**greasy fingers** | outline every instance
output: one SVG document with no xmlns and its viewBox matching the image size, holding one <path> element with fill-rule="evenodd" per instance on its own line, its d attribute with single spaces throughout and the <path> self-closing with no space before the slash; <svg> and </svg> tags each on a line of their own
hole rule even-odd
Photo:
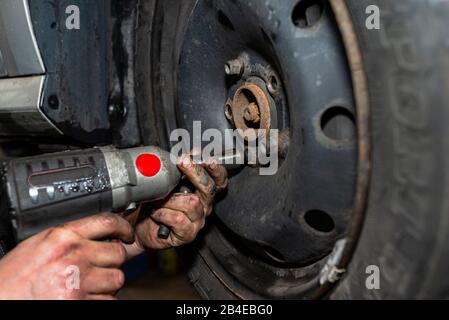
<svg viewBox="0 0 449 320">
<path fill-rule="evenodd" d="M 125 246 L 129 256 L 133 256 L 142 252 L 145 248 L 162 249 L 179 246 L 192 242 L 196 237 L 205 224 L 207 216 L 211 214 L 217 193 L 222 191 L 228 186 L 228 178 L 226 169 L 215 162 L 210 162 L 204 165 L 198 165 L 194 163 L 190 156 L 183 156 L 178 161 L 178 167 L 189 180 L 196 189 L 196 192 L 192 194 L 175 194 L 166 200 L 155 204 L 155 209 L 150 217 L 140 222 L 136 227 L 136 242 L 132 245 Z M 171 231 L 170 235 L 168 239 L 162 239 L 158 238 L 158 230 L 162 224 L 170 227 Z"/>
<path fill-rule="evenodd" d="M 89 293 L 94 294 L 102 294 L 109 293 L 113 294 L 122 288 L 125 281 L 124 272 L 118 269 L 97 268 L 93 268 L 86 276 L 85 278 L 81 280 L 81 289 Z"/>
<path fill-rule="evenodd" d="M 186 176 L 197 190 L 196 192 L 199 196 L 203 205 L 204 212 L 208 215 L 211 213 L 213 204 L 216 194 L 218 190 L 216 184 L 214 180 L 209 174 L 206 169 L 201 166 L 194 163 L 190 156 L 182 156 L 178 162 L 178 166 L 180 169 Z"/>
<path fill-rule="evenodd" d="M 132 246 L 125 246 L 129 254 L 131 255 L 135 252 L 139 253 L 137 247 L 141 249 L 140 253 L 144 248 L 157 249 L 155 250 L 165 249 L 182 245 L 184 242 L 179 239 L 172 231 L 168 239 L 162 239 L 158 238 L 158 231 L 160 227 L 159 223 L 155 222 L 152 218 L 148 218 L 140 224 L 137 227 L 136 231 L 138 235 L 136 240 L 136 244 Z"/>
<path fill-rule="evenodd" d="M 217 192 L 220 192 L 227 188 L 228 184 L 229 184 L 228 175 L 227 171 L 224 166 L 220 165 L 218 165 L 216 160 L 214 159 L 209 160 L 204 167 L 216 184 Z"/>
<path fill-rule="evenodd" d="M 122 243 L 118 242 L 98 242 L 87 240 L 88 244 L 85 249 L 91 264 L 97 267 L 102 267 L 106 268 L 113 267 L 120 267 L 127 259 L 127 254 L 125 249 Z"/>
<path fill-rule="evenodd" d="M 158 223 L 171 227 L 171 232 L 169 240 L 172 246 L 177 246 L 188 243 L 194 240 L 198 231 L 199 231 L 204 224 L 204 219 L 198 221 L 194 223 L 190 221 L 186 215 L 182 212 L 164 208 L 156 210 L 151 217 Z"/>
<path fill-rule="evenodd" d="M 163 203 L 162 203 L 160 207 L 182 212 L 188 217 L 191 222 L 195 222 L 204 218 L 204 209 L 201 200 L 197 194 L 175 194 Z"/>
<path fill-rule="evenodd" d="M 130 242 L 133 238 L 131 227 L 121 218 L 108 215 L 99 215 L 46 230 L 22 242 L 0 261 L 0 299 L 4 298 L 21 300 L 26 299 L 32 300 L 75 299 L 110 299 L 124 284 L 123 272 L 117 268 L 126 260 L 126 253 L 119 239 Z M 110 242 L 94 241 L 98 239 L 109 239 L 116 242 Z"/>
<path fill-rule="evenodd" d="M 197 235 L 198 232 L 204 227 L 205 221 L 205 213 L 202 214 L 202 218 L 198 219 L 193 223 L 184 212 L 165 208 L 159 208 L 154 211 L 151 217 L 138 224 L 136 228 L 137 239 L 135 244 L 131 246 L 125 246 L 128 254 L 132 256 L 140 253 L 144 248 L 159 249 L 165 249 L 173 247 L 176 247 L 187 244 L 193 241 Z M 161 223 L 171 228 L 171 232 L 168 239 L 161 239 L 157 236 Z"/>
</svg>

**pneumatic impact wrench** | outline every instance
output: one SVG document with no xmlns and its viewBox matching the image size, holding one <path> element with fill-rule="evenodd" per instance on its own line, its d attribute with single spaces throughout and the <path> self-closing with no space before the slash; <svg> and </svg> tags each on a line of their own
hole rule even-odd
<svg viewBox="0 0 449 320">
<path fill-rule="evenodd" d="M 104 212 L 122 212 L 135 209 L 141 203 L 163 199 L 169 195 L 179 183 L 182 176 L 175 163 L 170 158 L 170 153 L 155 147 L 144 147 L 120 150 L 113 147 L 105 147 L 86 150 L 70 151 L 25 158 L 20 158 L 7 161 L 3 164 L 3 178 L 9 200 L 12 225 L 17 241 L 23 240 L 43 230 L 56 225 L 88 216 Z M 170 231 L 168 227 L 161 225 L 158 236 L 164 239 L 168 238 Z"/>
</svg>

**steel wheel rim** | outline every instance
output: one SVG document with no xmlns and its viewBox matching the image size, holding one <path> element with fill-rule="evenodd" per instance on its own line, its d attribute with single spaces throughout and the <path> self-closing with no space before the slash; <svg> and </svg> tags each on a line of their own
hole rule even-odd
<svg viewBox="0 0 449 320">
<path fill-rule="evenodd" d="M 290 289 L 281 290 L 282 294 L 267 291 L 258 287 L 251 279 L 247 279 L 240 274 L 239 281 L 252 290 L 260 293 L 260 296 L 285 297 L 292 296 L 294 297 L 312 295 L 311 291 L 317 284 L 319 274 L 327 260 L 328 255 L 332 249 L 334 244 L 337 239 L 343 236 L 343 231 L 330 241 L 326 252 L 320 255 L 319 257 L 315 256 L 313 260 L 301 266 L 282 263 L 279 264 L 273 263 L 277 261 L 267 261 L 263 259 L 258 260 L 260 256 L 251 257 L 252 271 L 251 277 L 257 276 L 257 271 L 256 269 L 260 267 L 263 273 L 268 268 L 274 277 L 258 275 L 268 281 L 278 279 L 285 281 L 285 287 Z M 208 264 L 211 264 L 211 270 L 219 270 L 218 264 L 224 265 L 226 270 L 221 270 L 225 273 L 220 273 L 220 280 L 226 283 L 233 283 L 227 287 L 233 287 L 234 289 L 240 287 L 231 278 L 227 279 L 227 274 L 236 276 L 236 274 L 232 269 L 232 264 L 235 263 L 239 264 L 245 261 L 232 262 L 231 260 L 225 261 L 229 256 L 212 253 L 214 252 L 212 242 L 222 241 L 224 239 L 218 239 L 211 236 L 207 235 L 206 240 L 212 248 L 200 252 Z M 322 117 L 323 112 L 337 104 L 324 104 L 324 111 L 317 112 L 311 121 L 315 121 L 314 125 L 316 125 Z M 224 11 L 229 3 L 227 1 L 214 3 L 215 8 L 215 12 L 222 12 L 222 14 L 226 14 Z M 229 231 L 228 227 L 223 225 L 221 219 L 217 219 L 217 223 L 213 228 L 219 228 L 221 235 Z M 189 128 L 188 125 L 183 124 L 180 118 L 183 113 L 179 107 L 179 97 L 177 103 L 178 126 Z M 181 66 L 178 76 L 178 89 L 181 87 L 185 88 L 182 84 L 183 71 Z M 348 209 L 347 216 L 349 222 L 353 200 L 355 192 L 355 177 L 353 177 L 354 183 L 354 193 L 351 198 L 351 205 Z M 248 251 L 239 253 L 240 257 L 236 255 L 234 260 L 243 257 L 247 259 Z M 349 148 L 352 144 L 340 144 L 337 148 Z M 223 245 L 226 246 L 231 250 L 234 244 L 227 243 Z M 330 13 L 330 8 L 326 6 L 325 12 Z M 287 276 L 277 277 L 281 272 Z M 315 26 L 306 31 L 314 30 L 313 28 L 320 29 Z M 297 2 L 292 2 L 290 6 L 294 6 Z M 347 75 L 350 79 L 349 67 Z M 220 211 L 220 205 L 218 205 L 217 211 Z M 344 228 L 349 228 L 347 223 Z M 352 87 L 350 93 L 352 99 Z M 181 93 L 181 99 L 185 99 Z M 319 143 L 329 142 L 325 140 Z M 196 7 L 192 16 L 198 8 Z M 323 18 L 319 19 L 322 23 Z M 222 64 L 219 68 L 223 69 Z M 354 172 L 356 171 L 355 166 L 354 164 Z M 362 130 L 358 128 L 359 133 Z M 294 278 L 288 276 L 294 275 Z M 276 35 L 270 34 L 271 37 Z M 228 58 L 232 58 L 231 54 Z M 357 119 L 360 120 L 358 114 Z M 183 62 L 181 57 L 181 64 Z"/>
</svg>

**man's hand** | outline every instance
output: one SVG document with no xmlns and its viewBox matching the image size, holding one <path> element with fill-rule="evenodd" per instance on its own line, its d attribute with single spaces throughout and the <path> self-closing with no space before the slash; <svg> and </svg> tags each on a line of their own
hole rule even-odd
<svg viewBox="0 0 449 320">
<path fill-rule="evenodd" d="M 196 192 L 191 194 L 175 194 L 165 201 L 154 211 L 150 217 L 139 223 L 136 227 L 136 242 L 130 246 L 126 246 L 129 255 L 134 256 L 143 252 L 145 248 L 162 249 L 179 246 L 189 243 L 195 239 L 199 231 L 204 227 L 206 218 L 211 214 L 216 195 L 227 187 L 228 183 L 227 173 L 225 168 L 214 161 L 210 161 L 206 165 L 202 166 L 195 164 L 190 156 L 182 156 L 178 162 L 178 167 L 185 175 L 196 189 Z M 166 240 L 159 239 L 157 234 L 161 223 L 171 228 L 170 238 Z"/>
<path fill-rule="evenodd" d="M 118 239 L 126 243 L 134 243 L 134 232 L 128 222 L 116 215 L 105 214 L 87 218 L 45 231 L 23 242 L 9 254 L 0 261 L 0 299 L 98 299 L 112 299 L 114 294 L 124 285 L 124 276 L 122 271 L 118 269 L 126 260 L 126 252 L 121 242 L 113 242 L 95 241 L 106 239 Z M 79 288 L 76 288 L 77 279 L 73 278 L 78 275 L 74 270 L 79 270 Z"/>
</svg>

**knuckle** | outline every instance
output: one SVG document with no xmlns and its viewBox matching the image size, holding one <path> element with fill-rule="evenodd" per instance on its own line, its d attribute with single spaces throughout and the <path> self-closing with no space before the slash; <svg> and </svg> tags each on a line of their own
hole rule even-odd
<svg viewBox="0 0 449 320">
<path fill-rule="evenodd" d="M 227 178 L 225 178 L 223 182 L 220 186 L 220 190 L 224 190 L 224 189 L 228 188 L 229 184 L 229 179 Z"/>
<path fill-rule="evenodd" d="M 216 187 L 215 183 L 213 183 L 209 185 L 205 188 L 205 194 L 210 197 L 214 197 L 217 191 L 217 185 Z"/>
<path fill-rule="evenodd" d="M 164 217 L 163 214 L 164 214 L 164 210 L 161 208 L 157 208 L 159 209 L 154 209 L 154 211 L 152 211 L 151 216 L 154 218 L 160 219 Z"/>
<path fill-rule="evenodd" d="M 76 237 L 75 233 L 65 226 L 57 226 L 59 227 L 54 227 L 49 230 L 48 233 L 48 237 L 53 243 L 61 246 L 68 245 L 72 243 L 73 243 L 76 238 Z"/>
<path fill-rule="evenodd" d="M 187 243 L 191 243 L 190 242 L 194 241 L 199 231 L 199 229 L 195 226 L 194 225 L 188 234 L 187 234 L 185 239 Z"/>
<path fill-rule="evenodd" d="M 173 219 L 175 224 L 178 225 L 183 225 L 185 220 L 184 217 L 185 216 L 181 213 L 178 214 L 173 217 Z"/>
<path fill-rule="evenodd" d="M 188 203 L 190 208 L 195 211 L 201 208 L 201 202 L 200 198 L 196 195 L 190 195 L 188 199 Z"/>
<path fill-rule="evenodd" d="M 116 288 L 120 288 L 124 286 L 125 282 L 125 276 L 123 271 L 116 269 L 118 270 L 114 270 L 113 275 L 114 281 L 114 285 L 115 283 Z"/>
<path fill-rule="evenodd" d="M 126 261 L 126 257 L 127 255 L 126 250 L 122 244 L 118 243 L 116 245 L 116 249 L 120 265 Z"/>
<path fill-rule="evenodd" d="M 126 230 L 124 234 L 125 237 L 130 239 L 129 241 L 132 242 L 135 240 L 135 231 L 131 224 L 126 221 L 125 220 L 126 226 Z M 128 244 L 128 240 L 126 241 Z"/>
<path fill-rule="evenodd" d="M 204 218 L 199 222 L 198 226 L 198 230 L 197 228 L 196 232 L 197 233 L 204 228 L 206 223 L 206 219 Z"/>
<path fill-rule="evenodd" d="M 206 216 L 210 216 L 212 214 L 213 208 L 212 206 L 208 206 L 204 208 L 205 217 Z"/>
<path fill-rule="evenodd" d="M 118 227 L 120 222 L 119 221 L 118 216 L 113 214 L 103 214 L 99 215 L 97 219 L 98 219 L 99 223 L 107 227 L 116 228 Z"/>
<path fill-rule="evenodd" d="M 204 226 L 204 222 L 202 221 L 205 219 L 202 219 L 202 220 L 194 224 L 193 225 L 191 232 L 189 235 L 189 242 L 194 240 L 197 236 L 200 231 L 201 231 Z"/>
</svg>

